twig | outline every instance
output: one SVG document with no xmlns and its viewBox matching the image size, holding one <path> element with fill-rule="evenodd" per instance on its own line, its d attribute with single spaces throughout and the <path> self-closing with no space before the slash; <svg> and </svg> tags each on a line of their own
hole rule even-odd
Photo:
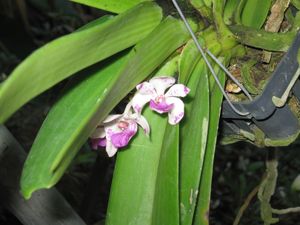
<svg viewBox="0 0 300 225">
<path fill-rule="evenodd" d="M 257 186 L 249 193 L 242 206 L 241 206 L 235 219 L 233 225 L 238 225 L 245 211 L 248 207 L 251 201 L 256 195 L 259 189 L 260 185 Z"/>
</svg>

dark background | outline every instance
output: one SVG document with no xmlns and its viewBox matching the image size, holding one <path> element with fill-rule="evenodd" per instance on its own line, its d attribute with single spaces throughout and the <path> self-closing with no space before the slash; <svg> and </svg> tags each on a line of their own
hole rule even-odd
<svg viewBox="0 0 300 225">
<path fill-rule="evenodd" d="M 0 81 L 5 80 L 16 66 L 35 49 L 56 38 L 69 33 L 86 23 L 104 14 L 102 11 L 83 6 L 63 0 L 34 0 L 20 1 L 0 0 Z M 265 161 L 268 149 L 263 149 L 244 143 L 224 146 L 218 145 L 216 152 L 212 193 L 212 199 L 210 216 L 211 224 L 220 225 L 232 224 L 239 209 L 251 191 L 260 183 L 265 172 Z M 109 193 L 110 184 L 114 165 L 114 159 L 108 159 L 104 151 L 93 152 L 87 143 L 82 149 L 74 162 L 62 179 L 56 186 L 81 217 L 89 224 L 94 224 L 105 219 L 105 215 Z M 47 113 L 57 98 L 67 81 L 63 81 L 57 85 L 31 101 L 11 117 L 5 124 L 27 152 L 28 151 Z M 291 184 L 300 171 L 299 143 L 295 143 L 289 147 L 280 148 L 278 152 L 279 164 L 278 170 L 279 174 L 276 192 L 272 199 L 273 208 L 286 208 L 300 205 L 300 194 L 291 190 Z M 261 224 L 258 199 L 254 197 L 239 224 L 250 225 Z M 11 213 L 0 207 L 0 225 L 14 225 L 21 224 Z M 299 224 L 300 214 L 291 214 L 280 217 L 280 225 L 292 225 Z"/>
</svg>

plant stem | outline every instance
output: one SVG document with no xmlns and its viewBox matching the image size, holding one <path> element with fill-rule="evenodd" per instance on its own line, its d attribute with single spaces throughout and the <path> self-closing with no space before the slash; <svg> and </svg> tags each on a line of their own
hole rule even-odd
<svg viewBox="0 0 300 225">
<path fill-rule="evenodd" d="M 270 203 L 271 199 L 275 191 L 277 181 L 278 173 L 277 169 L 278 163 L 276 155 L 277 150 L 273 148 L 269 148 L 268 151 L 267 159 L 266 164 L 266 177 L 262 182 L 259 188 L 258 195 L 258 199 L 260 200 L 261 206 L 261 217 L 264 222 L 264 225 L 268 225 L 273 224 L 278 222 L 280 220 L 277 218 L 273 218 L 272 213 L 272 208 Z"/>
<path fill-rule="evenodd" d="M 233 34 L 224 22 L 223 18 L 224 6 L 224 2 L 219 0 L 213 0 L 213 15 L 215 24 L 219 38 L 219 40 L 222 45 L 222 49 L 225 50 L 233 48 L 237 43 Z"/>
<path fill-rule="evenodd" d="M 210 22 L 214 21 L 213 20 L 211 9 L 206 6 L 202 1 L 196 0 L 189 0 L 190 4 L 199 12 L 201 16 L 205 18 Z"/>
</svg>

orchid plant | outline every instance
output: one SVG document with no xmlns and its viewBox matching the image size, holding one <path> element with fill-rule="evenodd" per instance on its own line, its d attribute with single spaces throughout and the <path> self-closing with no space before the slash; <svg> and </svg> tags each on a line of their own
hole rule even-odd
<svg viewBox="0 0 300 225">
<path fill-rule="evenodd" d="M 136 112 L 140 113 L 143 107 L 146 103 L 150 102 L 149 107 L 153 110 L 161 114 L 164 113 L 168 113 L 169 120 L 168 120 L 170 124 L 174 125 L 180 122 L 184 115 L 184 105 L 182 101 L 177 97 L 184 97 L 190 92 L 189 88 L 182 84 L 175 84 L 174 86 L 175 80 L 173 77 L 154 77 L 148 82 L 144 82 L 136 86 L 137 92 L 132 100 L 133 107 Z M 170 86 L 170 88 L 165 94 L 165 92 Z"/>
<path fill-rule="evenodd" d="M 109 157 L 116 156 L 116 160 L 106 220 L 106 225 L 152 225 L 160 224 L 183 225 L 208 225 L 213 165 L 223 96 L 220 87 L 224 87 L 231 100 L 238 101 L 245 98 L 245 94 L 232 92 L 230 80 L 226 84 L 225 73 L 221 68 L 227 68 L 249 91 L 253 97 L 259 94 L 281 56 L 288 48 L 299 29 L 300 4 L 298 0 L 289 1 L 285 0 L 226 0 L 199 0 L 179 1 L 179 5 L 188 16 L 189 29 L 182 21 L 170 1 L 128 0 L 73 0 L 73 1 L 113 13 L 102 17 L 93 21 L 70 34 L 53 41 L 37 50 L 24 60 L 0 86 L 0 122 L 4 123 L 10 116 L 31 99 L 63 80 L 72 76 L 61 96 L 48 114 L 33 144 L 23 169 L 20 186 L 23 195 L 27 200 L 37 190 L 54 186 L 61 178 L 82 146 L 90 137 L 91 148 L 105 148 Z M 265 143 L 259 131 L 251 137 L 244 133 L 234 139 L 229 137 L 228 143 L 238 140 L 246 140 L 255 143 Z M 262 198 L 262 218 L 266 224 L 273 219 L 269 199 Z M 110 114 L 119 103 L 123 103 L 130 99 L 122 114 Z M 168 10 L 172 16 L 164 16 L 160 4 Z M 204 50 L 201 56 L 195 43 L 201 44 Z M 255 67 L 261 63 L 264 58 L 264 68 Z M 195 34 L 196 41 L 191 38 L 190 32 Z M 274 145 L 283 145 L 277 139 Z M 212 69 L 216 72 L 216 77 L 212 77 Z M 273 8 L 279 9 L 276 17 Z M 144 132 L 140 135 L 139 126 Z M 136 87 L 136 93 L 130 93 Z"/>
<path fill-rule="evenodd" d="M 148 123 L 146 119 L 142 115 L 138 115 L 137 113 L 133 114 L 131 110 L 131 103 L 129 103 L 126 108 L 123 114 L 119 115 L 118 114 L 114 115 L 110 115 L 102 122 L 98 126 L 95 131 L 91 136 L 92 148 L 94 149 L 98 149 L 98 147 L 106 147 L 106 151 L 109 157 L 114 156 L 118 149 L 127 146 L 132 137 L 136 134 L 138 129 L 138 124 L 142 127 L 146 134 L 150 134 L 150 128 Z"/>
<path fill-rule="evenodd" d="M 175 84 L 175 78 L 167 76 L 153 77 L 149 82 L 144 82 L 136 86 L 137 92 L 130 103 L 128 103 L 123 114 L 110 115 L 98 125 L 95 131 L 92 135 L 92 146 L 95 150 L 99 147 L 106 147 L 106 151 L 109 157 L 114 156 L 118 149 L 127 146 L 132 137 L 137 133 L 138 125 L 142 127 L 146 135 L 149 135 L 150 131 L 150 127 L 146 119 L 141 114 L 143 108 L 146 103 L 150 101 L 150 108 L 160 114 L 165 113 L 169 113 L 169 123 L 173 125 L 178 124 L 184 115 L 184 103 L 177 97 L 184 97 L 191 91 L 185 85 L 179 84 Z M 165 94 L 164 93 L 167 88 L 171 88 Z"/>
</svg>

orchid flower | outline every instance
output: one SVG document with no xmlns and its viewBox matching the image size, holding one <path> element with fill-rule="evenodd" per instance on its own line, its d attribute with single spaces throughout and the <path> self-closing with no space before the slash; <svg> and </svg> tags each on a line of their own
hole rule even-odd
<svg viewBox="0 0 300 225">
<path fill-rule="evenodd" d="M 131 139 L 137 132 L 139 124 L 147 135 L 150 133 L 150 128 L 148 123 L 146 119 L 141 115 L 132 112 L 131 103 L 129 103 L 126 108 L 123 114 L 110 115 L 99 125 L 91 136 L 91 144 L 93 149 L 97 149 L 99 147 L 106 147 L 106 151 L 109 157 L 112 157 L 117 152 L 118 148 L 121 148 L 127 146 Z"/>
<path fill-rule="evenodd" d="M 177 97 L 185 97 L 189 92 L 191 90 L 182 84 L 175 84 L 175 78 L 166 76 L 152 78 L 149 82 L 144 82 L 136 86 L 137 92 L 132 100 L 132 105 L 135 112 L 141 114 L 142 108 L 146 103 L 150 102 L 150 108 L 155 111 L 161 114 L 164 113 L 168 113 L 168 120 L 170 124 L 174 125 L 180 122 L 184 115 L 184 103 Z M 166 88 L 168 90 L 165 94 Z"/>
</svg>

